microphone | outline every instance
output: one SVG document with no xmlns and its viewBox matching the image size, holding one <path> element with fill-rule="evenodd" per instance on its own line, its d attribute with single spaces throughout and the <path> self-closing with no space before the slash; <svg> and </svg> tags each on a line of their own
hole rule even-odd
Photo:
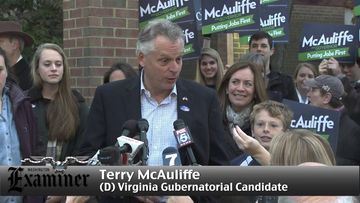
<svg viewBox="0 0 360 203">
<path fill-rule="evenodd" d="M 191 146 L 193 143 L 190 131 L 182 119 L 177 119 L 179 120 L 174 121 L 173 125 L 175 130 L 174 129 L 174 134 L 176 139 L 179 146 L 179 148 L 181 148 L 185 147 L 189 158 L 190 160 L 191 165 L 198 165 L 192 149 Z"/>
<path fill-rule="evenodd" d="M 132 161 L 133 159 L 139 151 L 144 144 L 144 142 L 129 137 L 123 136 L 121 136 L 117 138 L 117 142 L 120 147 L 117 149 L 119 149 L 119 153 L 123 154 L 124 153 L 130 153 L 129 157 L 129 161 Z"/>
<path fill-rule="evenodd" d="M 149 126 L 149 124 L 147 120 L 143 118 L 138 121 L 137 125 L 140 132 L 140 140 L 144 142 L 144 144 L 142 153 L 142 163 L 143 165 L 147 165 L 148 153 L 149 153 L 148 148 L 148 143 L 146 134 L 148 130 Z"/>
<path fill-rule="evenodd" d="M 100 150 L 98 155 L 97 157 L 101 164 L 104 165 L 119 165 L 120 163 L 120 151 L 119 147 L 115 146 L 109 146 Z"/>
<path fill-rule="evenodd" d="M 131 158 L 136 155 L 137 152 L 143 143 L 140 143 L 136 142 L 137 140 L 128 137 L 134 137 L 138 131 L 137 125 L 137 121 L 135 120 L 127 120 L 123 125 L 122 129 L 121 136 L 117 138 L 117 141 L 114 146 L 109 146 L 99 150 L 98 151 L 92 158 L 88 160 L 89 165 L 96 165 L 100 162 L 101 164 L 108 165 L 118 165 L 125 161 L 124 160 L 120 161 L 121 154 L 124 154 L 122 158 L 128 157 L 123 153 L 131 153 Z M 125 160 L 126 164 L 127 160 Z"/>
<path fill-rule="evenodd" d="M 139 123 L 135 120 L 127 120 L 123 125 L 122 129 L 122 133 L 121 136 L 132 137 L 134 137 L 138 131 L 137 124 Z"/>
<path fill-rule="evenodd" d="M 127 157 L 129 162 L 131 165 L 132 163 L 134 158 L 142 146 L 145 143 L 135 139 L 131 139 L 136 136 L 139 131 L 138 126 L 138 121 L 136 120 L 127 120 L 123 125 L 122 130 L 123 128 L 122 133 L 120 137 L 118 137 L 115 146 L 119 147 L 119 153 L 124 155 L 123 156 L 123 162 L 127 163 Z M 129 157 L 125 156 L 126 154 L 124 153 L 130 153 Z"/>
<path fill-rule="evenodd" d="M 163 162 L 163 166 L 179 166 L 183 165 L 181 163 L 180 156 L 177 149 L 173 147 L 167 147 L 167 148 L 163 150 L 162 154 Z"/>
<path fill-rule="evenodd" d="M 100 150 L 98 150 L 95 154 L 95 155 L 86 161 L 88 162 L 87 165 L 90 166 L 96 166 L 101 165 L 100 160 L 99 162 L 98 156 L 100 152 Z"/>
</svg>

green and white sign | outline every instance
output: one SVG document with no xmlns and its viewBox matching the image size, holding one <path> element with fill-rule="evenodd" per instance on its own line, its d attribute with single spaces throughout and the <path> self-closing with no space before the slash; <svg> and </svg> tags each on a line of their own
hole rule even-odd
<svg viewBox="0 0 360 203">
<path fill-rule="evenodd" d="M 268 5 L 260 7 L 259 18 L 258 26 L 260 30 L 268 32 L 272 37 L 274 42 L 289 42 L 289 7 L 286 5 L 276 6 L 272 6 Z M 240 31 L 240 44 L 248 44 L 251 35 L 255 33 L 255 31 L 245 31 L 247 32 Z"/>
<path fill-rule="evenodd" d="M 196 16 L 194 8 L 194 1 L 190 0 L 139 0 L 139 26 L 141 30 L 147 25 L 149 21 L 156 19 L 166 19 L 176 23 L 182 28 L 185 36 L 184 60 L 194 58 L 198 56 L 200 52 L 200 48 L 198 40 L 198 31 L 196 21 Z M 199 5 L 195 7 L 199 7 Z"/>
<path fill-rule="evenodd" d="M 300 44 L 298 56 L 298 61 L 318 61 L 324 59 L 333 57 L 337 59 L 340 63 L 346 63 L 353 62 L 356 56 L 356 50 L 355 46 L 358 40 L 355 27 L 356 26 L 350 25 L 319 24 L 318 24 L 304 24 L 303 31 L 300 40 Z"/>
<path fill-rule="evenodd" d="M 335 153 L 336 151 L 339 132 L 340 116 L 340 112 L 332 110 L 321 108 L 289 100 L 284 99 L 283 102 L 294 114 L 291 123 L 290 127 L 293 129 L 305 129 L 312 130 L 317 133 L 321 135 L 326 139 L 327 139 Z"/>
<path fill-rule="evenodd" d="M 221 1 L 217 0 L 202 0 L 202 34 L 210 34 L 220 32 L 238 32 L 242 30 L 257 30 L 258 14 L 258 8 L 260 4 L 259 0 L 241 0 L 237 1 L 229 0 L 225 0 Z"/>
<path fill-rule="evenodd" d="M 194 5 L 193 1 L 189 0 L 149 0 L 143 1 L 145 0 L 139 0 L 139 26 L 141 30 L 150 20 L 156 19 L 166 19 L 175 22 L 194 21 L 195 19 Z"/>
</svg>

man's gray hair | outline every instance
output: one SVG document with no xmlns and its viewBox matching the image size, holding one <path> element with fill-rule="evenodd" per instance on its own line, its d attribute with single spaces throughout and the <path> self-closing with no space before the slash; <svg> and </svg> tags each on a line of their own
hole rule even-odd
<svg viewBox="0 0 360 203">
<path fill-rule="evenodd" d="M 177 24 L 165 19 L 157 19 L 151 21 L 146 25 L 144 29 L 140 31 L 138 38 L 137 45 L 136 53 L 138 56 L 140 52 L 146 55 L 152 51 L 154 50 L 154 39 L 158 36 L 163 36 L 169 39 L 174 42 L 180 39 L 184 45 L 184 35 L 182 30 Z"/>
</svg>

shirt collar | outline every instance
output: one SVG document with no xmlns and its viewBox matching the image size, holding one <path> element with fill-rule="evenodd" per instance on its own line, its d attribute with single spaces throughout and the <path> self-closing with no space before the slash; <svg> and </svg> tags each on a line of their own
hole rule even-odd
<svg viewBox="0 0 360 203">
<path fill-rule="evenodd" d="M 16 63 L 18 62 L 23 58 L 22 55 L 20 55 Z"/>
<path fill-rule="evenodd" d="M 2 96 L 6 94 L 8 95 L 9 93 L 10 88 L 9 87 L 5 85 L 3 89 Z"/>
<path fill-rule="evenodd" d="M 150 92 L 145 88 L 143 79 L 144 75 L 144 71 L 143 69 L 141 70 L 140 79 L 141 83 L 140 86 L 141 84 L 140 89 L 140 94 L 149 94 L 151 96 Z M 176 84 L 175 84 L 172 90 L 169 95 L 177 95 L 177 91 Z"/>
</svg>

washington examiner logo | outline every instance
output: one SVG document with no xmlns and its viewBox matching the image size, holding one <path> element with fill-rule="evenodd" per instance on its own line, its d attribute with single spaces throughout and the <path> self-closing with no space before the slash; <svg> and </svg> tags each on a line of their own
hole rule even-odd
<svg viewBox="0 0 360 203">
<path fill-rule="evenodd" d="M 9 192 L 14 191 L 18 192 L 22 192 L 23 188 L 18 185 L 22 185 L 21 182 L 22 178 L 21 176 L 23 169 L 24 168 L 19 167 L 17 168 L 13 167 L 11 167 L 7 170 L 10 171 L 12 171 L 8 180 L 10 183 L 10 187 L 8 191 Z"/>
<path fill-rule="evenodd" d="M 8 172 L 9 170 L 10 174 L 8 180 L 10 188 L 9 186 L 8 192 L 17 192 L 21 193 L 26 188 L 44 188 L 65 187 L 63 188 L 70 187 L 88 187 L 88 182 L 89 174 L 72 174 L 60 173 L 42 172 L 41 169 L 35 168 L 28 168 L 25 172 L 23 167 L 9 167 Z"/>
</svg>

